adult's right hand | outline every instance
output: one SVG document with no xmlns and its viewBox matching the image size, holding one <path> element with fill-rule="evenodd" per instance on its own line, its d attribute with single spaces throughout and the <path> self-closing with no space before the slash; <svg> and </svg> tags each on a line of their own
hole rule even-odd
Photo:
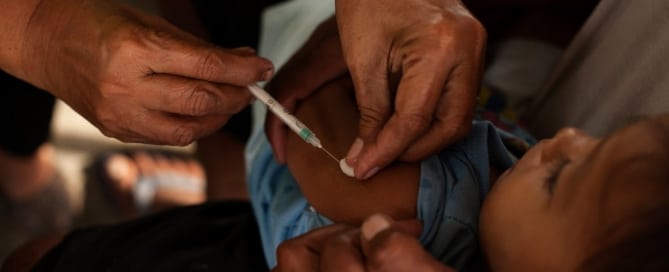
<svg viewBox="0 0 669 272">
<path fill-rule="evenodd" d="M 227 50 L 210 45 L 171 25 L 162 19 L 110 1 L 90 0 L 43 0 L 36 7 L 24 29 L 18 67 L 2 67 L 11 73 L 54 94 L 95 125 L 106 135 L 128 142 L 185 145 L 220 128 L 230 116 L 247 106 L 253 98 L 244 86 L 270 78 L 274 66 L 268 60 L 258 57 L 252 49 L 246 48 Z"/>
<path fill-rule="evenodd" d="M 297 271 L 430 271 L 453 272 L 454 270 L 446 266 L 435 259 L 425 250 L 416 238 L 421 228 L 417 220 L 410 221 L 396 222 L 384 215 L 372 215 L 364 222 L 360 228 L 337 224 L 314 230 L 310 232 L 282 243 L 277 250 L 277 266 L 272 270 L 276 272 Z"/>
</svg>

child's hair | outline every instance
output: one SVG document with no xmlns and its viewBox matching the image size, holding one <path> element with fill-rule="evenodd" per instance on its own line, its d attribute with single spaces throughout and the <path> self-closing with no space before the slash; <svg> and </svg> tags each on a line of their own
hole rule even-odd
<svg viewBox="0 0 669 272">
<path fill-rule="evenodd" d="M 626 190 L 629 195 L 637 194 L 630 203 L 631 212 L 627 211 L 624 219 L 616 223 L 600 225 L 598 236 L 592 241 L 600 241 L 591 247 L 591 254 L 583 262 L 580 270 L 585 271 L 669 271 L 669 126 L 660 122 L 652 122 L 657 128 L 652 138 L 657 142 L 656 149 L 651 155 L 636 158 L 610 175 L 610 179 L 616 179 L 615 183 L 626 183 L 620 189 Z M 614 198 L 607 201 L 616 201 Z"/>
</svg>

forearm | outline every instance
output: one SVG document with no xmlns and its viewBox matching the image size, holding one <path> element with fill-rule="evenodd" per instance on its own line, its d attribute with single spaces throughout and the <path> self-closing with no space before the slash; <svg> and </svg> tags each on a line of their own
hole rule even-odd
<svg viewBox="0 0 669 272">
<path fill-rule="evenodd" d="M 28 25 L 34 12 L 43 0 L 0 0 L 0 5 L 2 8 L 2 13 L 0 17 L 0 49 L 0 68 L 15 76 L 20 70 L 22 53 Z"/>
<path fill-rule="evenodd" d="M 72 45 L 73 48 L 84 47 L 80 44 L 93 43 L 92 34 L 100 30 L 91 26 L 90 16 L 80 16 L 87 13 L 98 3 L 102 4 L 105 1 L 65 0 L 31 0 L 27 1 L 17 0 L 0 0 L 10 4 L 9 15 L 3 14 L 1 24 L 11 26 L 3 29 L 2 38 L 3 49 L 0 54 L 0 64 L 8 73 L 25 80 L 41 88 L 49 90 L 53 87 L 49 81 L 49 75 L 63 68 L 52 67 L 54 55 L 67 53 L 62 50 L 66 44 Z M 67 54 L 82 54 L 73 50 Z"/>
</svg>

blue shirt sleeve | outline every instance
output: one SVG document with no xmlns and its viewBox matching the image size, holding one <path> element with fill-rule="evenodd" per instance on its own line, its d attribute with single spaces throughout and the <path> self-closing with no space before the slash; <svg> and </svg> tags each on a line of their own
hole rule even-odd
<svg viewBox="0 0 669 272">
<path fill-rule="evenodd" d="M 490 164 L 494 165 L 502 170 L 511 166 L 515 160 L 505 148 L 494 126 L 487 122 L 475 122 L 470 136 L 421 162 L 420 184 L 417 207 L 417 213 L 424 226 L 421 242 L 434 257 L 459 270 L 465 270 L 476 256 L 478 243 L 478 215 L 483 200 L 490 187 Z M 248 187 L 254 212 L 258 222 L 264 251 L 269 267 L 276 266 L 275 250 L 281 242 L 320 227 L 332 224 L 332 221 L 322 216 L 309 205 L 287 167 L 276 162 L 271 152 L 271 148 L 262 129 L 256 129 L 247 145 L 246 151 Z"/>
</svg>

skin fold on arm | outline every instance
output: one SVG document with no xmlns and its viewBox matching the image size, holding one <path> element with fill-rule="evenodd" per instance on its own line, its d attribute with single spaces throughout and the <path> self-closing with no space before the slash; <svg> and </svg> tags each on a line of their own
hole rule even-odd
<svg viewBox="0 0 669 272">
<path fill-rule="evenodd" d="M 322 151 L 306 143 L 291 132 L 287 140 L 287 165 L 310 204 L 321 214 L 335 221 L 358 225 L 367 217 L 375 213 L 385 213 L 398 220 L 416 218 L 416 203 L 420 173 L 420 163 L 394 163 L 369 180 L 361 181 L 347 176 L 341 172 L 339 165 Z M 323 146 L 337 157 L 342 158 L 356 137 L 359 115 L 356 105 L 352 82 L 349 78 L 342 78 L 329 83 L 300 103 L 296 110 L 296 116 L 318 136 Z"/>
</svg>

